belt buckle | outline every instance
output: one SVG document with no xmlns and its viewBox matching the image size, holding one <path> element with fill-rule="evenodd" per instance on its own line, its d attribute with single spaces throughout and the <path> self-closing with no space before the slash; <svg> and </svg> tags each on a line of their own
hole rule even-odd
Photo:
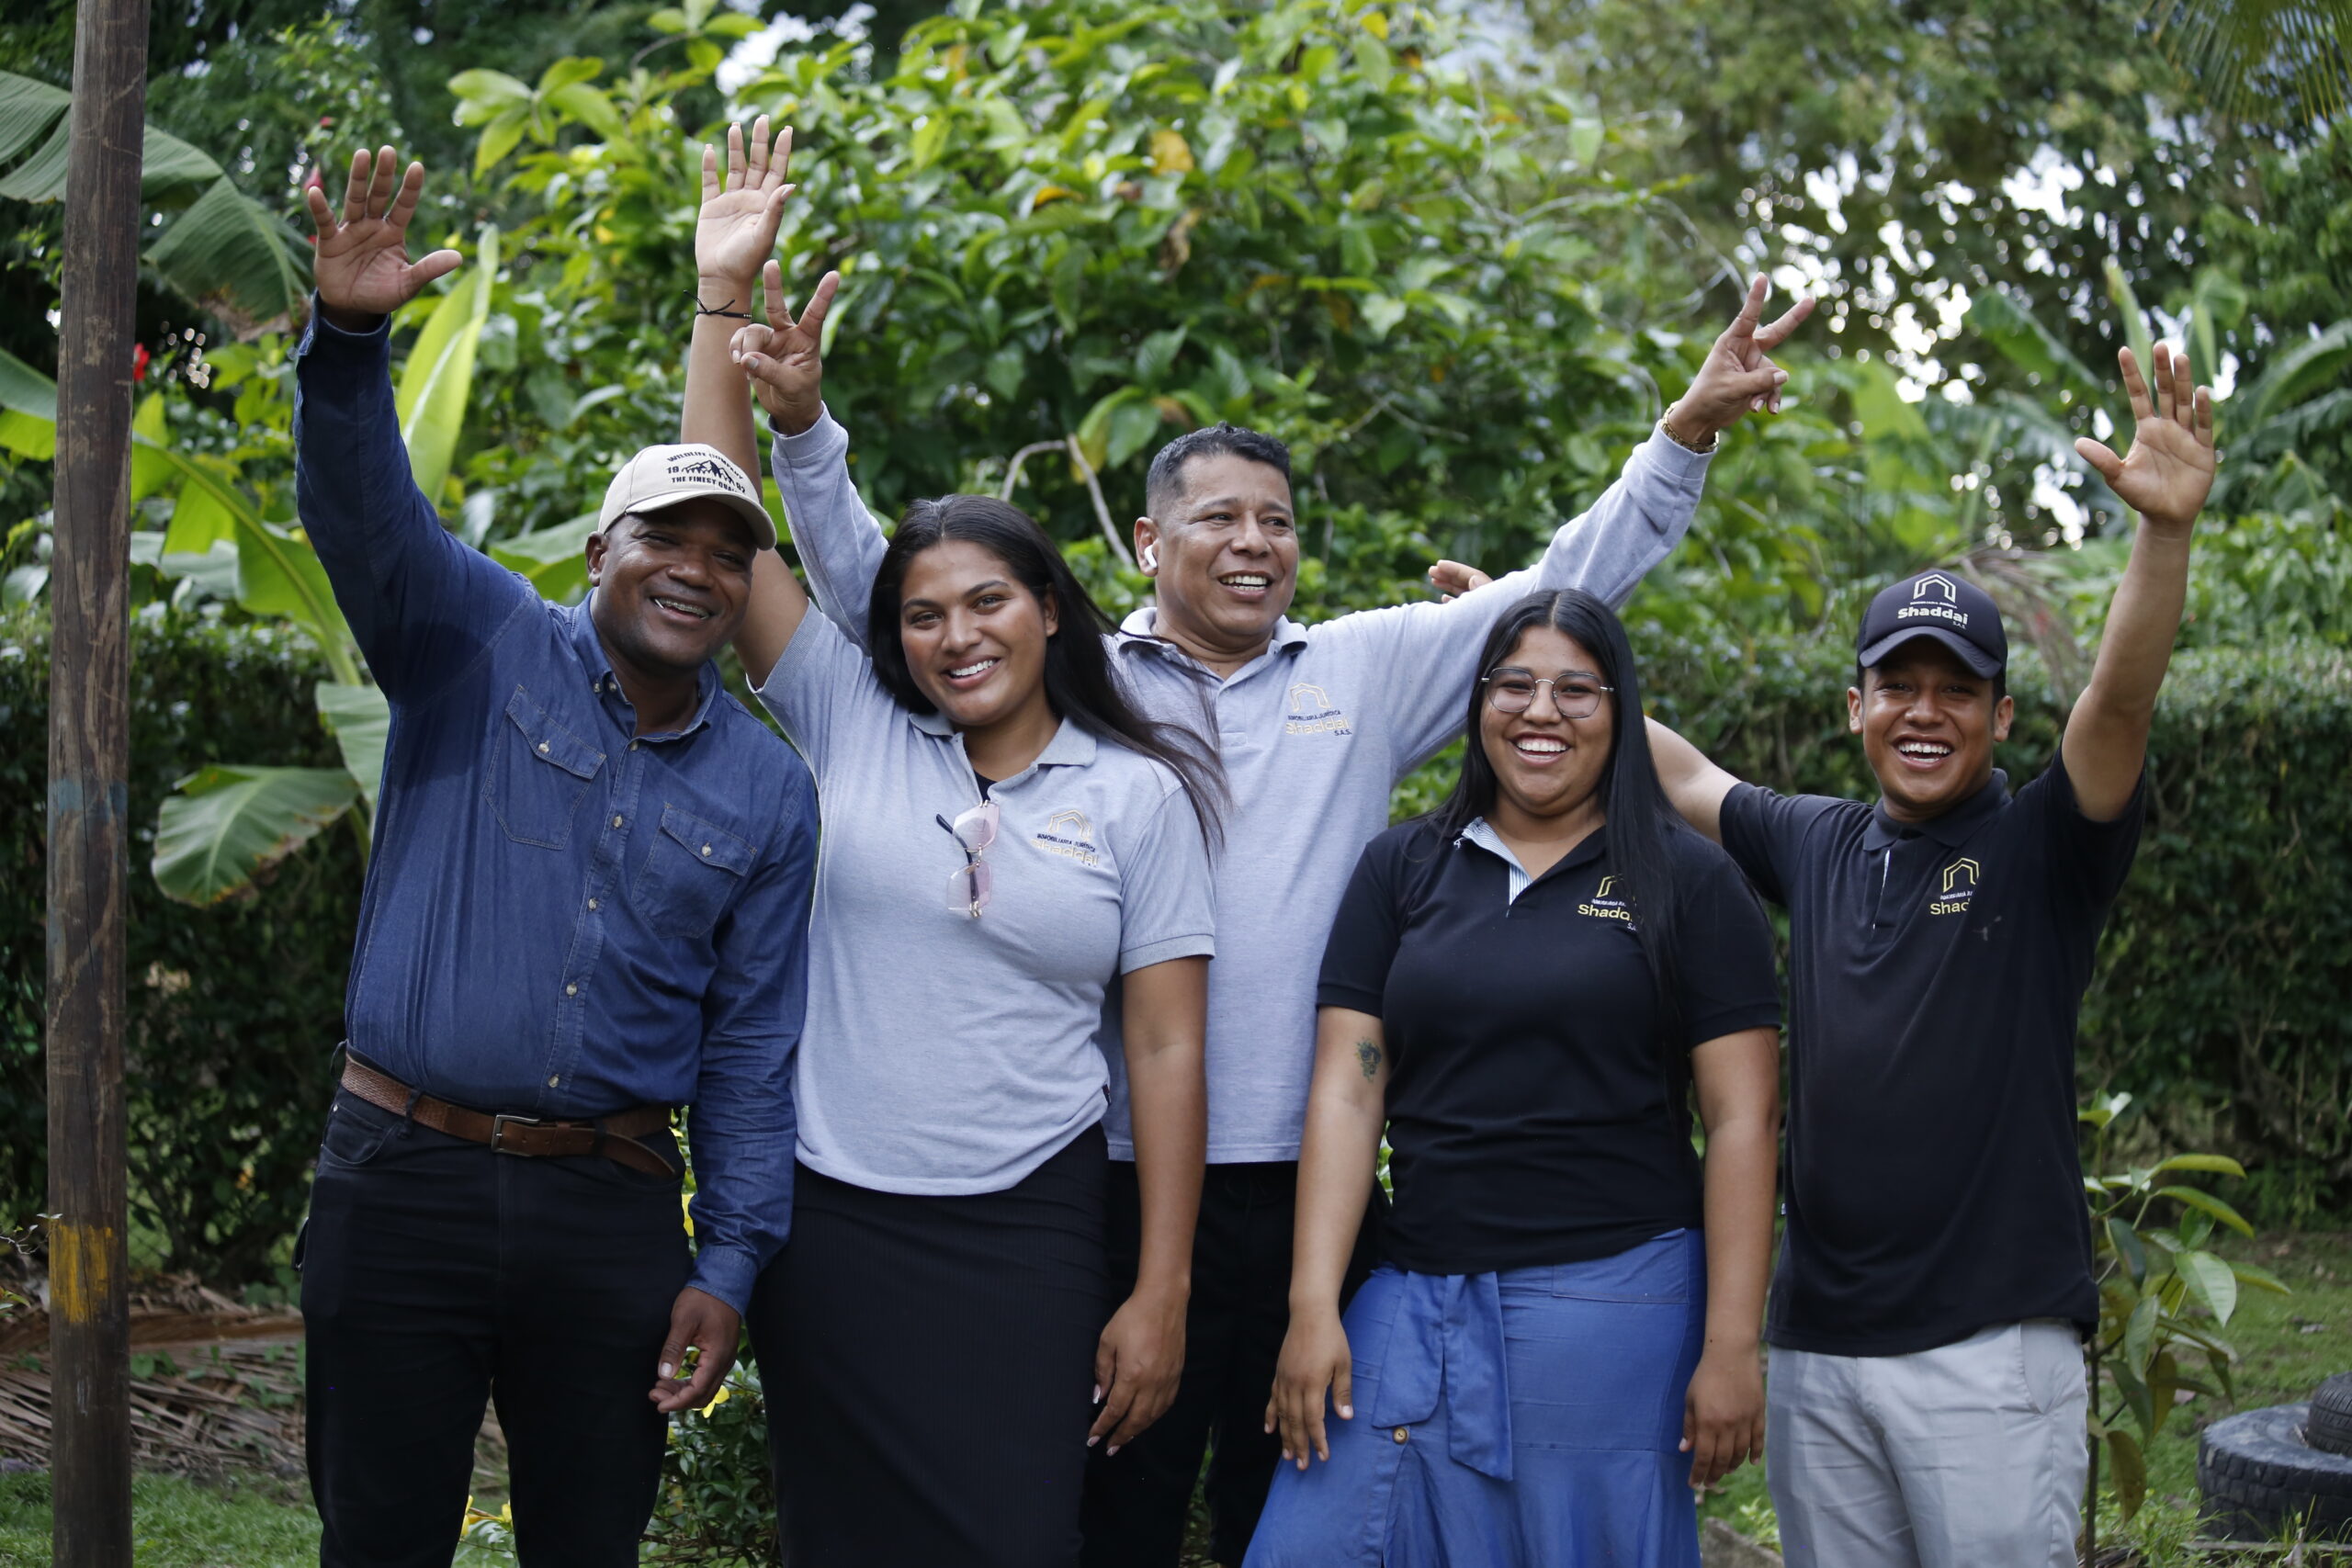
<svg viewBox="0 0 2352 1568">
<path fill-rule="evenodd" d="M 494 1153 L 510 1155 L 518 1157 L 528 1157 L 522 1150 L 506 1150 L 503 1142 L 505 1130 L 509 1124 L 523 1127 L 539 1127 L 547 1124 L 546 1119 L 500 1113 L 492 1114 L 490 1145 Z"/>
</svg>

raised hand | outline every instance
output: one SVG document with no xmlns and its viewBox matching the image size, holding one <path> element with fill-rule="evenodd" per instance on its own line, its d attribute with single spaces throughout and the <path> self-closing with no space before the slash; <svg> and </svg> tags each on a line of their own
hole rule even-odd
<svg viewBox="0 0 2352 1568">
<path fill-rule="evenodd" d="M 1428 569 L 1428 578 L 1433 589 L 1439 592 L 1442 603 L 1451 603 L 1457 597 L 1485 586 L 1493 581 L 1491 575 L 1476 567 L 1442 558 Z"/>
<path fill-rule="evenodd" d="M 2128 453 L 2119 458 L 2109 446 L 2086 437 L 2075 440 L 2075 452 L 2097 469 L 2120 499 L 2158 528 L 2184 532 L 2192 526 L 2213 482 L 2217 462 L 2211 391 L 2194 383 L 2188 356 L 2159 341 L 2153 349 L 2154 398 L 2131 349 L 2120 349 L 2118 359 L 2137 423 Z"/>
<path fill-rule="evenodd" d="M 411 264 L 406 254 L 406 231 L 417 206 L 424 182 L 423 164 L 411 162 L 402 176 L 398 168 L 395 148 L 386 146 L 373 155 L 364 150 L 354 152 L 340 220 L 334 213 L 322 190 L 314 185 L 307 191 L 307 204 L 317 231 L 314 279 L 321 308 L 332 323 L 350 331 L 371 331 L 377 321 L 414 298 L 426 285 L 458 268 L 463 258 L 455 249 L 437 250 Z"/>
<path fill-rule="evenodd" d="M 1695 442 L 1708 440 L 1752 410 L 1778 412 L 1781 389 L 1789 378 L 1769 356 L 1811 314 L 1815 302 L 1811 296 L 1803 297 L 1787 311 L 1770 323 L 1761 323 L 1760 310 L 1770 288 L 1767 278 L 1759 274 L 1752 281 L 1741 311 L 1728 328 L 1714 341 L 1690 386 L 1670 412 L 1673 433 Z"/>
<path fill-rule="evenodd" d="M 739 309 L 748 309 L 752 283 L 775 251 L 785 203 L 795 187 L 786 183 L 792 143 L 791 128 L 782 128 L 771 149 L 769 118 L 762 115 L 754 121 L 748 147 L 740 123 L 729 127 L 726 165 L 722 175 L 715 149 L 707 143 L 703 149 L 702 199 L 694 240 L 697 271 L 704 282 L 741 288 Z"/>
<path fill-rule="evenodd" d="M 794 435 L 810 428 L 821 413 L 821 344 L 825 318 L 840 282 L 838 272 L 828 272 L 816 288 L 796 322 L 784 294 L 780 264 L 769 259 L 762 274 L 769 324 L 741 327 L 731 341 L 731 355 L 746 373 L 763 409 L 782 433 Z"/>
</svg>

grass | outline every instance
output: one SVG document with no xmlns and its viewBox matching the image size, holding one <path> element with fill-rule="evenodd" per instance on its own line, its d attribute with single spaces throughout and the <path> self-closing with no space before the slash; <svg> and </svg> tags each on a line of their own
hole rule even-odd
<svg viewBox="0 0 2352 1568">
<path fill-rule="evenodd" d="M 319 1523 L 302 1484 L 257 1476 L 200 1481 L 160 1472 L 136 1475 L 133 1486 L 134 1562 L 138 1568 L 313 1568 L 318 1561 Z M 44 1473 L 0 1475 L 0 1568 L 24 1568 L 52 1562 L 50 1480 Z M 468 1544 L 456 1556 L 457 1568 L 492 1568 L 515 1562 L 511 1551 Z"/>
<path fill-rule="evenodd" d="M 2352 1233 L 2313 1233 L 2228 1243 L 2221 1250 L 2267 1266 L 2294 1290 L 2290 1297 L 2248 1292 L 2225 1335 L 2239 1351 L 2236 1409 L 2302 1401 L 2324 1376 L 2352 1369 Z M 300 1485 L 260 1479 L 211 1483 L 143 1473 L 134 1484 L 135 1562 L 142 1568 L 307 1568 L 316 1562 L 318 1524 Z M 2110 1498 L 2102 1508 L 2101 1540 L 2132 1545 L 2151 1568 L 2184 1568 L 2192 1562 L 2185 1543 L 2196 1534 L 2194 1470 L 2198 1431 L 2232 1408 L 2203 1398 L 2177 1409 L 2149 1453 L 2150 1502 L 2130 1524 L 2115 1517 Z M 45 1475 L 0 1475 L 0 1566 L 43 1564 L 51 1562 L 49 1485 Z M 1735 1473 L 1702 1507 L 1749 1535 L 1770 1538 L 1771 1516 L 1761 1471 L 1753 1465 Z M 513 1562 L 506 1551 L 468 1546 L 457 1561 L 467 1568 Z"/>
<path fill-rule="evenodd" d="M 283 1483 L 263 1481 L 207 1485 L 177 1476 L 142 1474 L 134 1479 L 134 1561 L 141 1568 L 307 1568 L 317 1562 L 318 1525 L 305 1497 Z M 0 1476 L 0 1565 L 48 1564 L 51 1560 L 50 1484 L 45 1473 Z"/>
</svg>

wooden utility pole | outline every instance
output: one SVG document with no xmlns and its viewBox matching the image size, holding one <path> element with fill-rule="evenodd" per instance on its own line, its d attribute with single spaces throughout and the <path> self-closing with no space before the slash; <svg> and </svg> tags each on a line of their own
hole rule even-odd
<svg viewBox="0 0 2352 1568">
<path fill-rule="evenodd" d="M 62 1568 L 130 1568 L 131 1548 L 124 1050 L 129 732 L 127 595 L 133 324 L 139 250 L 148 0 L 79 0 L 63 244 L 54 534 L 50 590 L 52 621 L 48 804 L 47 1045 L 53 1562 Z"/>
</svg>

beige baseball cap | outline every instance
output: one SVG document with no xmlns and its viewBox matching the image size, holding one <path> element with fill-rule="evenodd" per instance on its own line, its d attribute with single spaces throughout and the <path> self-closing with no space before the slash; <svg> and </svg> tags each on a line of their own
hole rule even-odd
<svg viewBox="0 0 2352 1568">
<path fill-rule="evenodd" d="M 759 486 L 727 457 L 707 444 L 658 445 L 644 448 L 621 468 L 609 485 L 599 517 L 598 532 L 605 530 L 625 514 L 647 514 L 697 498 L 707 497 L 725 504 L 751 525 L 758 549 L 772 549 L 777 542 L 774 522 L 761 502 Z"/>
</svg>

